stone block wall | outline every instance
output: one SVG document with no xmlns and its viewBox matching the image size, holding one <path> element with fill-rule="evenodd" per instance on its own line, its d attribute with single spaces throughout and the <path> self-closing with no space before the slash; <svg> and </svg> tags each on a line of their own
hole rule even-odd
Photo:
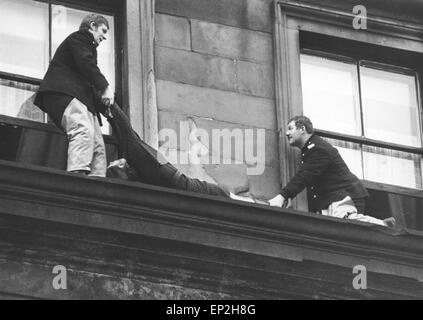
<svg viewBox="0 0 423 320">
<path fill-rule="evenodd" d="M 174 151 L 179 156 L 169 158 L 178 168 L 191 176 L 229 185 L 238 190 L 243 190 L 259 198 L 268 198 L 274 196 L 279 189 L 278 141 L 274 86 L 273 45 L 271 29 L 271 0 L 220 0 L 216 1 L 194 0 L 157 0 L 155 20 L 155 64 L 158 114 L 161 149 L 168 156 Z M 214 134 L 225 131 L 233 137 L 229 153 L 224 153 L 224 143 L 215 145 Z M 169 138 L 165 133 L 170 129 L 178 134 L 177 140 Z M 188 163 L 180 159 L 189 159 Z M 196 157 L 191 158 L 196 151 Z"/>
</svg>

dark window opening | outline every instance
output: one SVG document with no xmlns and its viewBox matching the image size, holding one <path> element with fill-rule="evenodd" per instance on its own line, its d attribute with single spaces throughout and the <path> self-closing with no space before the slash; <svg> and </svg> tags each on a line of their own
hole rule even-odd
<svg viewBox="0 0 423 320">
<path fill-rule="evenodd" d="M 327 139 L 338 149 L 352 172 L 362 179 L 377 187 L 372 193 L 372 202 L 369 208 L 373 215 L 382 218 L 392 215 L 404 220 L 404 226 L 421 230 L 423 226 L 419 212 L 423 201 L 423 197 L 407 196 L 406 188 L 423 190 L 423 154 L 422 133 L 421 80 L 423 55 L 419 53 L 308 32 L 300 32 L 300 49 L 301 77 L 303 100 L 303 113 L 311 118 L 318 133 Z M 395 192 L 380 191 L 387 185 L 392 185 Z"/>
</svg>

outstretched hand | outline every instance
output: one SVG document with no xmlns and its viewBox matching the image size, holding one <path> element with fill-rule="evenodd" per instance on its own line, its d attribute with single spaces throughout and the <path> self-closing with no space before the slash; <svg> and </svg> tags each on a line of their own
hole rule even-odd
<svg viewBox="0 0 423 320">
<path fill-rule="evenodd" d="M 109 85 L 104 91 L 101 96 L 101 100 L 103 104 L 107 107 L 109 107 L 114 104 L 114 93 L 110 87 Z"/>
<path fill-rule="evenodd" d="M 280 193 L 273 198 L 269 200 L 269 204 L 272 206 L 280 207 L 284 207 L 288 208 L 292 207 L 292 200 L 289 198 L 284 198 Z"/>
</svg>

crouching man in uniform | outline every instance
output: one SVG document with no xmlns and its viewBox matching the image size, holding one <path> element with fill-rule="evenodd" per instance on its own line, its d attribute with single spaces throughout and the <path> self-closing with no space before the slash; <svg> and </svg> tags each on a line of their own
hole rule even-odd
<svg viewBox="0 0 423 320">
<path fill-rule="evenodd" d="M 102 16 L 95 14 L 89 14 L 82 20 L 79 30 L 69 35 L 60 45 L 50 63 L 49 67 L 37 93 L 34 104 L 47 113 L 59 128 L 66 132 L 69 143 L 68 147 L 67 170 L 74 173 L 105 177 L 107 164 L 104 142 L 97 117 L 96 100 L 97 92 L 106 106 L 114 103 L 114 93 L 111 89 L 106 79 L 97 66 L 97 46 L 104 40 L 109 29 L 108 21 Z"/>
<path fill-rule="evenodd" d="M 302 164 L 299 170 L 286 186 L 281 190 L 280 194 L 269 200 L 270 205 L 275 206 L 289 206 L 292 199 L 305 188 L 307 188 L 309 211 L 319 213 L 323 215 L 347 219 L 353 219 L 368 222 L 385 226 L 395 226 L 395 218 L 390 218 L 383 220 L 378 219 L 364 214 L 365 210 L 365 201 L 369 194 L 361 182 L 355 175 L 351 173 L 344 161 L 339 154 L 338 150 L 320 137 L 314 134 L 313 126 L 309 118 L 302 116 L 295 116 L 289 122 L 286 134 L 289 144 L 301 149 L 301 154 Z"/>
</svg>

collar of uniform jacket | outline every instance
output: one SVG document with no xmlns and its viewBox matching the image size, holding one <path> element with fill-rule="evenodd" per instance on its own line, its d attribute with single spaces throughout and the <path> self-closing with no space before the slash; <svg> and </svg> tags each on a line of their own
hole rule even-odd
<svg viewBox="0 0 423 320">
<path fill-rule="evenodd" d="M 315 135 L 316 134 L 312 134 L 306 142 L 301 150 L 302 153 L 305 153 L 303 152 L 310 150 L 313 146 L 314 148 L 314 142 L 313 142 Z"/>
</svg>

